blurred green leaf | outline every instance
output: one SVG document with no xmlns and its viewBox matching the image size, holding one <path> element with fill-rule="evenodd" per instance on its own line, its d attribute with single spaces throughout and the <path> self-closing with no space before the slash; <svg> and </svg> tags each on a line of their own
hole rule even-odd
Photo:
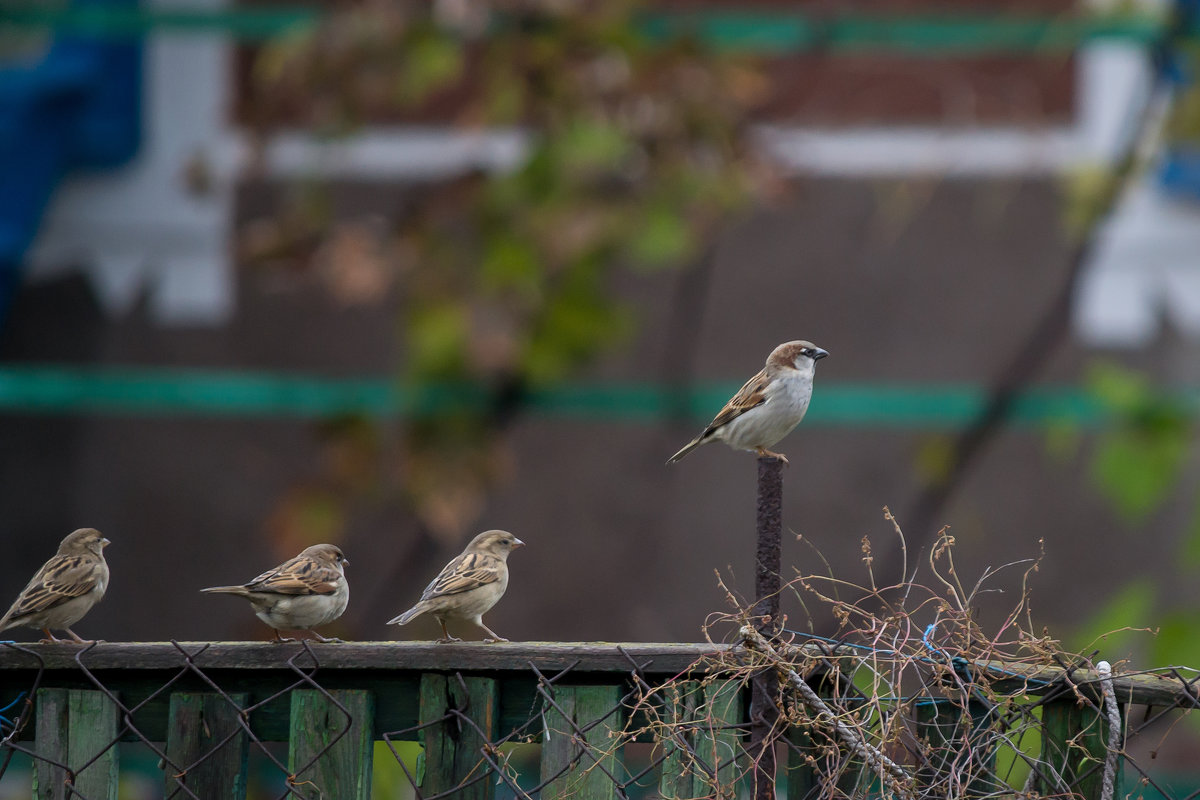
<svg viewBox="0 0 1200 800">
<path fill-rule="evenodd" d="M 1153 617 L 1157 598 L 1157 584 L 1150 577 L 1142 577 L 1129 581 L 1114 594 L 1080 626 L 1072 638 L 1077 650 L 1099 647 L 1105 653 L 1128 653 L 1138 639 L 1144 639 L 1147 634 L 1143 631 L 1129 630 L 1146 627 L 1146 621 Z"/>
<path fill-rule="evenodd" d="M 1193 664 L 1200 663 L 1200 638 L 1196 634 L 1200 618 L 1196 611 L 1190 609 L 1172 611 L 1157 617 L 1158 631 L 1150 657 L 1150 664 Z"/>
<path fill-rule="evenodd" d="M 409 355 L 411 360 L 411 372 L 426 378 L 453 378 L 461 373 L 465 360 L 465 351 L 469 330 L 469 319 L 465 308 L 455 303 L 442 303 L 412 310 L 408 328 Z"/>
<path fill-rule="evenodd" d="M 617 126 L 599 121 L 575 118 L 554 140 L 554 152 L 561 161 L 562 168 L 582 173 L 616 169 L 630 151 L 630 138 Z"/>
<path fill-rule="evenodd" d="M 1187 450 L 1186 440 L 1181 437 L 1142 430 L 1124 430 L 1105 435 L 1099 443 L 1093 460 L 1091 472 L 1094 479 L 1123 516 L 1130 521 L 1140 520 L 1155 510 L 1168 495 L 1175 484 Z"/>
<path fill-rule="evenodd" d="M 634 262 L 654 267 L 678 263 L 693 253 L 694 237 L 686 221 L 678 210 L 661 204 L 647 210 L 642 219 L 641 224 L 634 232 L 629 246 Z"/>
<path fill-rule="evenodd" d="M 1156 391 L 1145 376 L 1113 364 L 1097 364 L 1088 371 L 1088 384 L 1091 391 L 1117 414 L 1113 427 L 1101 433 L 1091 465 L 1091 476 L 1121 514 L 1130 521 L 1141 520 L 1156 509 L 1168 497 L 1178 481 L 1189 443 L 1190 415 L 1180 405 L 1164 394 Z"/>
<path fill-rule="evenodd" d="M 421 28 L 413 34 L 406 44 L 402 68 L 397 73 L 397 99 L 405 103 L 415 103 L 423 101 L 430 95 L 451 85 L 462 77 L 464 68 L 464 56 L 461 42 L 433 28 Z"/>
<path fill-rule="evenodd" d="M 537 296 L 544 272 L 539 255 L 530 241 L 504 232 L 488 241 L 481 266 L 481 277 L 484 286 L 490 289 L 514 289 L 527 296 Z"/>
<path fill-rule="evenodd" d="M 1137 410 L 1151 400 L 1152 393 L 1149 381 L 1141 374 L 1114 364 L 1105 362 L 1099 362 L 1090 366 L 1087 372 L 1085 382 L 1089 390 L 1102 402 L 1116 411 L 1128 413 Z"/>
</svg>

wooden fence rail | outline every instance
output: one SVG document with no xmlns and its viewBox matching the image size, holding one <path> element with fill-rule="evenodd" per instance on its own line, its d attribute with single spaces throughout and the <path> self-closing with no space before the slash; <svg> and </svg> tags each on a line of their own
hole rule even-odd
<svg viewBox="0 0 1200 800">
<path fill-rule="evenodd" d="M 697 644 L 594 644 L 536 643 L 439 645 L 391 642 L 323 645 L 239 643 L 104 643 L 85 649 L 67 645 L 0 645 L 0 704 L 5 704 L 0 779 L 15 752 L 31 755 L 33 797 L 117 800 L 120 742 L 139 742 L 160 758 L 165 797 L 246 798 L 248 754 L 257 747 L 287 777 L 283 796 L 361 800 L 371 797 L 371 771 L 377 742 L 421 744 L 423 767 L 409 774 L 419 797 L 491 798 L 498 795 L 589 799 L 649 796 L 678 799 L 745 792 L 748 681 L 712 678 L 726 668 L 739 667 L 745 676 L 763 664 L 752 651 Z M 1030 786 L 1038 794 L 1098 799 L 1108 740 L 1095 672 L 977 661 L 969 666 L 977 682 L 1040 702 L 1041 772 Z M 907 708 L 919 740 L 935 745 L 913 770 L 914 795 L 946 796 L 946 774 L 963 767 L 953 743 L 995 728 L 985 703 L 965 714 L 961 705 L 931 696 Z M 872 785 L 868 767 L 843 768 L 832 778 L 819 765 L 829 755 L 798 729 L 790 733 L 780 783 L 790 800 L 831 796 L 832 779 L 849 794 Z M 1116 676 L 1114 683 L 1119 704 L 1191 708 L 1198 702 L 1191 683 L 1174 675 Z M 512 742 L 520 741 L 541 746 L 537 776 L 515 776 L 497 743 Z M 645 698 L 650 687 L 663 720 L 677 728 L 630 725 L 638 734 L 622 741 L 633 697 Z M 656 766 L 634 775 L 623 761 L 626 742 L 655 744 Z M 785 648 L 789 658 L 825 663 L 857 657 L 853 650 Z M 996 785 L 976 780 L 954 793 L 959 796 L 996 794 Z M 980 767 L 996 757 L 985 741 L 970 756 Z M 267 742 L 287 743 L 286 757 L 261 746 Z"/>
</svg>

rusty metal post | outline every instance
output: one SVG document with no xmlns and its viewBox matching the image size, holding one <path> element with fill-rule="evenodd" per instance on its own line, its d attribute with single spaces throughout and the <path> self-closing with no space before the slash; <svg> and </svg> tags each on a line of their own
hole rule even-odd
<svg viewBox="0 0 1200 800">
<path fill-rule="evenodd" d="M 783 461 L 773 457 L 759 457 L 757 491 L 757 534 L 755 572 L 755 605 L 756 627 L 768 640 L 777 637 L 781 630 L 780 609 L 781 574 L 782 480 Z M 774 671 L 769 669 L 756 676 L 752 682 L 750 712 L 751 727 L 749 753 L 754 765 L 753 780 L 753 800 L 775 800 L 776 755 L 775 750 L 778 716 L 777 699 L 779 694 L 778 679 Z"/>
</svg>

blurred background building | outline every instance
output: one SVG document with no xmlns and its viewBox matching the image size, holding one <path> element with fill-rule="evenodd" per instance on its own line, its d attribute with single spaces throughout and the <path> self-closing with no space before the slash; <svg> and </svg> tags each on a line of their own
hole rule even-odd
<svg viewBox="0 0 1200 800">
<path fill-rule="evenodd" d="M 94 525 L 111 538 L 112 590 L 80 630 L 109 640 L 267 637 L 247 608 L 194 590 L 248 579 L 314 541 L 335 540 L 349 555 L 353 600 L 337 634 L 363 639 L 432 635 L 434 624 L 395 631 L 382 623 L 412 603 L 436 569 L 480 529 L 502 526 L 529 543 L 512 561 L 513 585 L 488 624 L 515 640 L 697 640 L 710 612 L 729 610 L 716 573 L 741 593 L 753 590 L 754 456 L 712 446 L 669 468 L 663 463 L 783 341 L 805 337 L 826 348 L 809 417 L 780 447 L 792 460 L 785 479 L 786 568 L 866 582 L 861 539 L 870 536 L 878 576 L 898 580 L 902 555 L 884 507 L 904 526 L 910 572 L 947 524 L 958 545 L 957 572 L 970 583 L 987 569 L 1045 553 L 1032 584 L 1033 620 L 1066 639 L 1126 625 L 1188 629 L 1197 595 L 1190 406 L 1178 397 L 1200 380 L 1198 226 L 1187 149 L 1168 137 L 1120 196 L 1114 213 L 1077 249 L 1069 220 L 1096 175 L 1120 173 L 1129 139 L 1171 104 L 1153 89 L 1164 62 L 1155 45 L 1170 7 L 1152 6 L 1100 36 L 1082 23 L 1112 20 L 1066 0 L 890 1 L 859 7 L 764 2 L 747 9 L 681 0 L 654 8 L 705 42 L 732 45 L 761 76 L 744 135 L 779 184 L 776 193 L 722 219 L 712 244 L 669 271 L 614 270 L 602 283 L 621 300 L 627 334 L 599 357 L 505 406 L 492 481 L 459 488 L 453 469 L 437 473 L 439 506 L 415 513 L 405 485 L 425 475 L 413 460 L 366 491 L 343 488 L 365 469 L 353 443 L 363 417 L 382 451 L 406 423 L 393 398 L 412 362 L 406 273 L 371 238 L 461 179 L 516 170 L 530 150 L 530 128 L 464 123 L 451 96 L 399 116 L 380 110 L 333 134 L 306 107 L 261 126 L 263 41 L 346 8 L 82 1 L 6 12 L 10 56 L 0 74 L 1 268 L 9 278 L 0 327 L 0 526 L 9 555 L 0 566 L 0 587 L 12 596 L 67 531 Z M 332 235 L 280 269 L 256 257 L 300 199 L 327 212 Z M 1011 608 L 1021 590 L 1017 569 L 981 600 L 985 620 Z M 795 19 L 818 25 L 844 15 L 862 22 L 796 39 Z M 1013 394 L 994 424 L 979 423 L 990 399 Z M 808 626 L 805 606 L 790 596 L 784 603 L 794 626 Z M 872 36 L 871 18 L 911 21 Z M 1189 637 L 1179 633 L 1171 657 L 1186 660 Z M 1082 24 L 1056 45 L 1054 25 Z M 1005 18 L 1029 25 L 998 37 Z M 992 22 L 954 27 L 963 14 Z M 488 76 L 466 69 L 468 90 Z"/>
</svg>

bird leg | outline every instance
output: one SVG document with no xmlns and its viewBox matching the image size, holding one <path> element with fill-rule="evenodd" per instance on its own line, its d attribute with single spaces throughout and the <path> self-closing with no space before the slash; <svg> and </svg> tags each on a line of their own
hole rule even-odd
<svg viewBox="0 0 1200 800">
<path fill-rule="evenodd" d="M 762 447 L 756 447 L 755 450 L 758 456 L 761 457 L 774 458 L 780 460 L 785 466 L 791 464 L 784 454 L 774 452 Z"/>
<path fill-rule="evenodd" d="M 42 630 L 46 637 L 39 641 L 46 644 L 53 643 L 60 643 L 65 640 L 59 639 L 53 635 L 49 628 L 43 628 Z"/>
<path fill-rule="evenodd" d="M 63 628 L 72 638 L 75 643 L 82 644 L 92 644 L 94 640 L 87 640 L 83 639 L 76 634 L 69 628 Z"/>
<path fill-rule="evenodd" d="M 313 636 L 323 643 L 343 643 L 342 639 L 335 637 L 330 637 L 328 638 L 323 636 L 314 630 L 310 630 Z"/>
<path fill-rule="evenodd" d="M 298 641 L 294 638 L 282 637 L 277 629 L 273 629 L 274 633 L 274 641 L 277 643 L 288 643 Z"/>
<path fill-rule="evenodd" d="M 460 642 L 463 640 L 453 636 L 449 633 L 444 621 L 439 617 L 438 621 L 444 634 L 443 638 L 439 639 L 437 643 L 447 643 Z"/>
<path fill-rule="evenodd" d="M 500 636 L 489 628 L 480 619 L 476 624 L 489 634 L 490 638 L 485 638 L 483 641 L 487 643 L 504 642 L 509 642 L 510 640 Z"/>
</svg>

